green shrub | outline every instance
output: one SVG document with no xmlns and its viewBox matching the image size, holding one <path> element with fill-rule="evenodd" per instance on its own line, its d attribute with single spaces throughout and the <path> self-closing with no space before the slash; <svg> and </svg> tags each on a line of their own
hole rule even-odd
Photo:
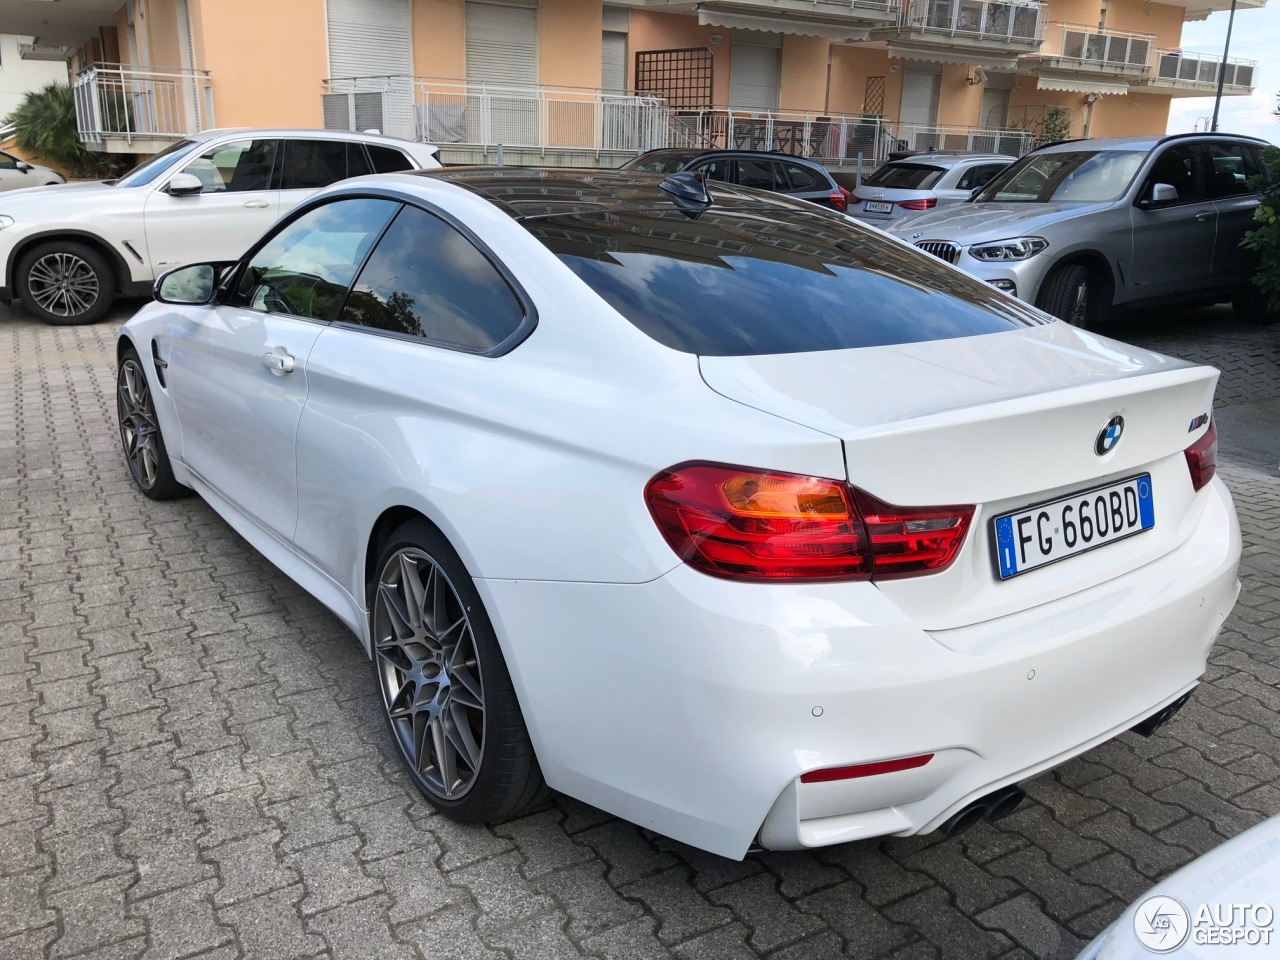
<svg viewBox="0 0 1280 960">
<path fill-rule="evenodd" d="M 1041 127 L 1039 141 L 1042 145 L 1061 141 L 1067 139 L 1070 133 L 1070 116 L 1069 111 L 1061 107 L 1053 106 L 1046 111 Z"/>
<path fill-rule="evenodd" d="M 1260 204 L 1253 216 L 1259 225 L 1244 237 L 1241 245 L 1257 256 L 1258 262 L 1253 281 L 1266 299 L 1270 310 L 1280 313 L 1280 148 L 1269 146 L 1264 153 L 1264 173 L 1253 183 L 1260 195 Z"/>
<path fill-rule="evenodd" d="M 67 170 L 73 178 L 97 179 L 118 175 L 128 163 L 116 155 L 88 151 L 79 138 L 77 126 L 74 93 L 68 85 L 54 81 L 41 89 L 27 93 L 21 103 L 4 121 L 15 125 L 15 144 L 20 151 L 39 156 Z"/>
</svg>

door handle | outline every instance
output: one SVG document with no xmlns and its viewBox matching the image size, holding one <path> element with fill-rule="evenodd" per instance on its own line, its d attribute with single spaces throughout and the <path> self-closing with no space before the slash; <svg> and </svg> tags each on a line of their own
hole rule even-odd
<svg viewBox="0 0 1280 960">
<path fill-rule="evenodd" d="M 295 368 L 295 358 L 287 354 L 280 354 L 269 352 L 262 355 L 261 360 L 264 366 L 274 374 L 281 375 L 293 372 Z"/>
<path fill-rule="evenodd" d="M 247 208 L 251 208 L 258 209 L 270 207 L 270 202 L 266 200 L 251 200 L 246 202 L 242 205 Z"/>
<path fill-rule="evenodd" d="M 1211 211 L 1201 211 L 1196 213 L 1195 218 L 1199 222 L 1205 222 L 1211 219 L 1215 214 Z"/>
</svg>

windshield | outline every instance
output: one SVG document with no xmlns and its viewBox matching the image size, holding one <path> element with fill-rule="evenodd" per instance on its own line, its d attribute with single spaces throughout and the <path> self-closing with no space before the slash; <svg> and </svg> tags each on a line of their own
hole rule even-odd
<svg viewBox="0 0 1280 960">
<path fill-rule="evenodd" d="M 114 182 L 118 187 L 137 187 L 151 183 L 182 159 L 187 149 L 195 145 L 195 141 L 181 139 L 164 150 L 140 163 Z"/>
<path fill-rule="evenodd" d="M 1147 155 L 1146 151 L 1081 151 L 1031 154 L 1013 164 L 994 178 L 976 199 L 977 202 L 1026 203 L 1093 203 L 1114 201 L 1124 193 Z"/>
<path fill-rule="evenodd" d="M 938 167 L 916 164 L 902 164 L 888 163 L 863 180 L 866 186 L 903 189 L 927 189 L 933 186 L 945 171 Z"/>
<path fill-rule="evenodd" d="M 636 172 L 667 174 L 680 171 L 697 154 L 684 152 L 655 151 L 637 157 L 624 164 L 621 169 Z"/>
</svg>

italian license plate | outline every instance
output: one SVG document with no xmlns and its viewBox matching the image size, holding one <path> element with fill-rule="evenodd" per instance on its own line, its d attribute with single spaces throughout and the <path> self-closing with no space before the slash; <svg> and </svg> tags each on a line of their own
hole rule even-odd
<svg viewBox="0 0 1280 960">
<path fill-rule="evenodd" d="M 1125 480 L 996 517 L 992 522 L 998 574 L 1004 580 L 1146 531 L 1154 526 L 1153 496 L 1150 474 L 1143 474 Z"/>
<path fill-rule="evenodd" d="M 882 213 L 887 214 L 892 212 L 893 204 L 888 202 L 864 201 L 863 207 L 865 212 L 874 213 Z"/>
</svg>

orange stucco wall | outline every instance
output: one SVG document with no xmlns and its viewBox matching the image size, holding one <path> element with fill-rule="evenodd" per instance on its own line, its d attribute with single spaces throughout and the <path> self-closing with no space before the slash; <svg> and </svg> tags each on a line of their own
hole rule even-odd
<svg viewBox="0 0 1280 960">
<path fill-rule="evenodd" d="M 543 85 L 597 88 L 601 85 L 602 28 L 602 4 L 597 0 L 539 0 L 539 79 Z"/>
<path fill-rule="evenodd" d="M 644 51 L 707 47 L 713 53 L 713 99 L 715 104 L 723 105 L 728 103 L 731 59 L 731 31 L 723 28 L 699 26 L 695 17 L 653 12 L 635 7 L 630 15 L 630 61 L 628 65 L 628 88 L 634 88 L 634 58 L 636 53 Z M 712 44 L 711 36 L 722 37 L 721 43 Z"/>
<path fill-rule="evenodd" d="M 119 38 L 120 56 L 120 62 L 124 64 L 132 63 L 128 39 L 130 30 L 127 20 L 126 10 L 122 5 L 118 10 L 115 17 L 115 27 Z"/>
<path fill-rule="evenodd" d="M 981 83 L 970 84 L 968 81 L 971 71 L 968 66 L 960 64 L 947 64 L 943 66 L 940 84 L 938 111 L 938 123 L 944 125 L 973 126 L 981 126 L 980 118 L 983 87 Z"/>
<path fill-rule="evenodd" d="M 1090 136 L 1098 138 L 1151 134 L 1162 134 L 1167 130 L 1171 97 L 1145 94 L 1131 94 L 1127 96 L 1104 96 L 1095 104 L 1090 129 Z"/>
<path fill-rule="evenodd" d="M 179 40 L 176 5 L 173 0 L 148 0 L 146 20 L 151 64 L 156 67 L 167 68 L 180 68 L 182 64 Z"/>
<path fill-rule="evenodd" d="M 823 113 L 827 110 L 827 89 L 830 42 L 823 38 L 795 35 L 784 35 L 781 65 L 779 105 L 782 110 Z"/>
<path fill-rule="evenodd" d="M 218 126 L 284 126 L 321 127 L 323 122 L 321 101 L 322 83 L 328 72 L 324 0 L 293 0 L 289 3 L 256 0 L 192 0 L 192 18 L 194 22 L 199 65 L 211 69 L 215 119 Z"/>
<path fill-rule="evenodd" d="M 891 61 L 885 49 L 837 45 L 832 48 L 831 74 L 829 108 L 832 113 L 859 115 L 869 109 L 865 103 L 867 78 L 885 76 L 886 83 L 884 113 L 896 119 L 901 99 L 902 71 L 901 61 Z M 894 64 L 899 68 L 896 73 L 891 68 Z"/>
<path fill-rule="evenodd" d="M 1138 2 L 1129 0 L 1109 5 L 1106 23 L 1108 29 L 1155 35 L 1157 49 L 1176 48 L 1180 46 L 1185 8 L 1167 4 Z"/>
<path fill-rule="evenodd" d="M 412 6 L 412 21 L 414 72 L 419 76 L 460 80 L 466 77 L 465 36 L 465 11 L 464 0 L 415 0 Z"/>
</svg>

